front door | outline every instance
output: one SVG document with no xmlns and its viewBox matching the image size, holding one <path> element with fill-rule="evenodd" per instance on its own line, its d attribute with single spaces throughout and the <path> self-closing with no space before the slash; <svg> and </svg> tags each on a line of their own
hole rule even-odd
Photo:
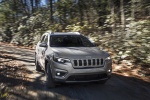
<svg viewBox="0 0 150 100">
<path fill-rule="evenodd" d="M 46 66 L 45 65 L 45 52 L 47 49 L 47 47 L 39 47 L 39 62 L 42 67 Z M 43 43 L 47 44 L 48 42 L 48 35 L 44 35 L 46 36 L 43 36 L 41 42 L 39 43 Z"/>
</svg>

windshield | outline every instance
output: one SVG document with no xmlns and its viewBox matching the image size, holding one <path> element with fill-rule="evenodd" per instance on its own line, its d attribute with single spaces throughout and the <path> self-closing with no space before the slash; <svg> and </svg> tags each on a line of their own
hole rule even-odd
<svg viewBox="0 0 150 100">
<path fill-rule="evenodd" d="M 52 35 L 50 41 L 50 46 L 53 47 L 94 47 L 94 44 L 90 42 L 87 38 L 83 36 L 73 35 Z"/>
</svg>

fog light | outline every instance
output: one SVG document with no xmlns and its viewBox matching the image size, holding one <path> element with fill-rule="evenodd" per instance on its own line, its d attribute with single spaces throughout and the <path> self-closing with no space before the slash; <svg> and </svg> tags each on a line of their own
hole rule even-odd
<svg viewBox="0 0 150 100">
<path fill-rule="evenodd" d="M 111 73 L 112 70 L 110 69 L 106 72 Z"/>
<path fill-rule="evenodd" d="M 56 71 L 56 76 L 63 77 L 61 76 L 65 76 L 66 72 Z"/>
<path fill-rule="evenodd" d="M 55 74 L 58 76 L 60 76 L 60 73 L 58 72 Z"/>
</svg>

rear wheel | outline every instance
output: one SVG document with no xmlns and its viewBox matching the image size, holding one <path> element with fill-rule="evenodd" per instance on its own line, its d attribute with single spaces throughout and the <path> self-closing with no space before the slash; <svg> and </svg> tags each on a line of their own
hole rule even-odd
<svg viewBox="0 0 150 100">
<path fill-rule="evenodd" d="M 41 68 L 38 61 L 37 60 L 37 55 L 35 53 L 35 67 L 36 71 L 41 71 Z"/>
<path fill-rule="evenodd" d="M 48 63 L 47 62 L 45 71 L 46 73 L 46 86 L 49 88 L 54 88 L 55 87 L 55 83 L 53 77 L 52 79 L 52 74 L 50 68 L 50 64 Z"/>
</svg>

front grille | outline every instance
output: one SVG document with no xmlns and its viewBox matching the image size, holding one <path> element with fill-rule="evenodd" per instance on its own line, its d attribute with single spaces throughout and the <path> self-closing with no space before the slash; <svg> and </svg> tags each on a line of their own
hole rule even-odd
<svg viewBox="0 0 150 100">
<path fill-rule="evenodd" d="M 87 81 L 98 80 L 108 78 L 107 74 L 94 74 L 90 75 L 73 75 L 67 78 L 67 81 Z"/>
<path fill-rule="evenodd" d="M 94 58 L 96 59 L 77 59 L 73 60 L 73 66 L 76 66 L 74 67 L 78 66 L 81 67 L 79 66 L 88 67 L 92 67 L 96 66 L 94 67 L 103 66 L 104 65 L 104 61 L 101 57 L 101 59 L 96 58 L 98 59 Z"/>
</svg>

